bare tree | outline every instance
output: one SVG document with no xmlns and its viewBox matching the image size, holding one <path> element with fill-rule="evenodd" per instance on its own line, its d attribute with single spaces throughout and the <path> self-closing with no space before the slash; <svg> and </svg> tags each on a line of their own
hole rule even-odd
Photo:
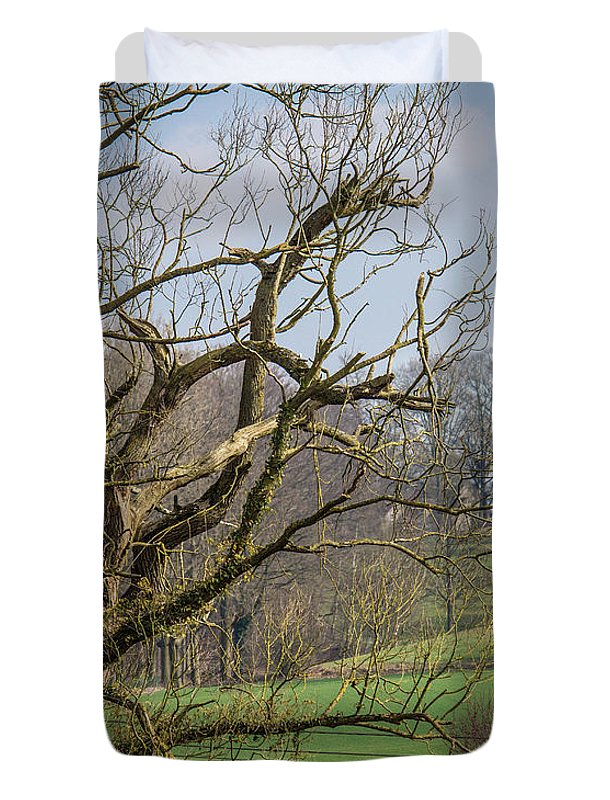
<svg viewBox="0 0 610 800">
<path fill-rule="evenodd" d="M 491 397 L 491 352 L 487 348 L 472 351 L 464 358 L 441 367 L 436 377 L 437 388 L 448 401 L 448 410 L 439 420 L 441 448 L 434 440 L 421 442 L 420 462 L 427 465 L 434 457 L 437 462 L 434 475 L 427 475 L 421 489 L 438 508 L 426 509 L 419 521 L 410 514 L 403 525 L 408 535 L 413 536 L 413 529 L 421 528 L 420 537 L 427 529 L 431 545 L 437 548 L 438 558 L 445 560 L 445 583 L 437 582 L 434 589 L 442 596 L 445 613 L 445 630 L 450 631 L 455 624 L 471 624 L 471 617 L 491 616 L 491 526 L 492 468 Z M 478 502 L 480 507 L 478 514 L 454 516 L 442 510 L 460 504 L 474 504 Z M 400 377 L 401 383 L 408 386 L 420 368 L 416 361 L 403 371 Z M 476 605 L 474 609 L 467 610 L 470 604 Z"/>
<path fill-rule="evenodd" d="M 468 540 L 475 569 L 481 566 L 476 531 L 489 499 L 484 491 L 441 496 L 437 482 L 461 483 L 467 460 L 448 459 L 445 429 L 452 402 L 439 379 L 481 342 L 490 320 L 494 241 L 483 214 L 471 241 L 453 243 L 442 236 L 442 206 L 434 202 L 435 175 L 466 122 L 457 86 L 166 86 L 106 84 L 101 87 L 102 134 L 99 199 L 100 304 L 107 347 L 107 446 L 104 548 L 106 698 L 112 716 L 125 722 L 120 746 L 129 751 L 171 755 L 180 746 L 249 738 L 298 737 L 317 726 L 380 725 L 395 735 L 463 748 L 451 733 L 450 720 L 423 699 L 451 661 L 412 656 L 420 677 L 391 709 L 381 702 L 381 686 L 392 649 L 408 635 L 416 593 L 456 572 L 470 586 L 476 580 L 451 553 L 431 546 L 424 515 L 432 513 L 457 521 Z M 405 314 L 381 348 L 352 350 L 369 287 L 396 269 L 409 275 Z M 213 681 L 210 653 L 216 652 L 232 703 L 202 707 L 193 699 L 177 712 L 148 705 L 142 691 L 160 651 L 166 690 L 179 674 Z M 335 699 L 324 708 L 305 710 L 290 686 L 311 674 L 334 639 L 344 677 Z M 394 366 L 416 358 L 417 365 L 407 386 L 396 386 Z M 456 693 L 456 705 L 469 695 L 480 674 L 478 667 Z M 409 526 L 407 537 L 387 521 L 392 514 Z M 342 705 L 351 691 L 357 698 L 347 713 Z M 455 273 L 469 276 L 456 293 Z M 366 655 L 368 669 L 354 667 Z M 261 699 L 257 681 L 268 689 Z"/>
</svg>

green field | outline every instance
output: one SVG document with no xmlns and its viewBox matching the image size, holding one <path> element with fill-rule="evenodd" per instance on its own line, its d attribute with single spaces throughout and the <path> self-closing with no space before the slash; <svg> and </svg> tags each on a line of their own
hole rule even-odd
<svg viewBox="0 0 610 800">
<path fill-rule="evenodd" d="M 481 663 L 489 667 L 493 666 L 493 642 L 491 629 L 478 626 L 460 632 L 456 635 L 442 634 L 414 643 L 403 643 L 383 653 L 383 663 L 385 671 L 392 673 L 399 672 L 412 672 L 416 665 L 420 665 L 425 657 L 428 663 L 438 666 L 444 663 L 451 663 L 451 668 L 454 672 L 457 668 L 472 669 Z M 333 675 L 338 674 L 346 662 L 332 661 L 318 666 L 319 671 L 327 671 Z M 365 669 L 370 660 L 370 654 L 367 653 L 348 661 L 358 670 Z"/>
<path fill-rule="evenodd" d="M 449 754 L 449 744 L 441 740 L 417 741 L 381 731 L 353 725 L 339 728 L 317 728 L 298 736 L 236 737 L 225 736 L 205 743 L 176 747 L 171 753 L 177 758 L 203 760 L 295 759 L 309 761 L 344 761 L 428 753 Z M 359 709 L 363 713 L 374 713 L 382 710 L 397 711 L 405 705 L 410 709 L 428 712 L 437 718 L 447 715 L 449 723 L 446 729 L 459 738 L 469 732 L 469 749 L 474 749 L 487 738 L 487 728 L 472 724 L 478 716 L 490 716 L 493 690 L 493 670 L 486 670 L 463 704 L 453 711 L 447 713 L 464 695 L 469 675 L 464 672 L 453 672 L 437 678 L 427 686 L 423 700 L 421 696 L 426 679 L 415 680 L 406 676 L 388 676 L 374 682 L 370 688 L 370 699 Z M 237 706 L 241 715 L 252 718 L 269 700 L 270 690 L 258 685 L 249 687 L 246 691 L 222 690 L 217 687 L 176 691 L 171 693 L 156 692 L 146 696 L 146 703 L 151 711 L 175 717 L 189 704 L 201 704 L 199 713 L 222 713 L 222 709 Z M 273 699 L 278 712 L 309 716 L 323 711 L 332 701 L 341 687 L 339 678 L 290 682 Z M 349 688 L 334 709 L 334 713 L 347 714 L 355 712 L 359 694 Z M 433 732 L 430 726 L 419 723 L 415 730 L 418 736 Z M 108 729 L 112 733 L 112 720 Z"/>
</svg>

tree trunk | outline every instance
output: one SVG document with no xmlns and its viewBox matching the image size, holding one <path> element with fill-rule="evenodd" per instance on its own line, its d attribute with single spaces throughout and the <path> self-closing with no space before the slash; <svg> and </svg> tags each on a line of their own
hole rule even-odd
<svg viewBox="0 0 610 800">
<path fill-rule="evenodd" d="M 129 523 L 128 490 L 121 489 L 114 487 L 107 487 L 105 491 L 104 530 L 104 544 L 103 548 L 104 568 L 104 607 L 113 606 L 118 600 L 121 580 L 119 574 L 122 570 L 124 559 L 130 545 L 131 535 Z"/>
</svg>

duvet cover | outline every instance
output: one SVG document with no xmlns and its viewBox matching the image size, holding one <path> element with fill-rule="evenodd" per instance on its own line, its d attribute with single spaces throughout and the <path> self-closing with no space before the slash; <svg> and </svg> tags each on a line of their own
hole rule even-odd
<svg viewBox="0 0 610 800">
<path fill-rule="evenodd" d="M 493 671 L 491 567 L 492 448 L 491 423 L 491 335 L 495 266 L 496 177 L 492 86 L 486 83 L 389 85 L 105 84 L 100 85 L 101 133 L 98 191 L 99 300 L 103 324 L 107 427 L 103 545 L 105 718 L 110 741 L 122 753 L 190 759 L 347 760 L 399 755 L 466 753 L 485 743 L 491 731 Z"/>
</svg>

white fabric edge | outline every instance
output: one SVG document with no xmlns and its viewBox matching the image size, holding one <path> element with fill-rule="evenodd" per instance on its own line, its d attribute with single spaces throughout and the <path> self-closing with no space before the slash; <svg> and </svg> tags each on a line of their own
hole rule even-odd
<svg viewBox="0 0 610 800">
<path fill-rule="evenodd" d="M 381 83 L 434 82 L 448 80 L 448 30 L 442 30 L 399 37 L 393 40 L 374 44 L 298 45 L 237 45 L 224 42 L 203 42 L 144 28 L 145 55 L 148 79 L 152 82 L 260 82 L 288 81 L 293 82 L 377 82 Z M 213 71 L 224 61 L 219 73 Z M 277 63 L 280 72 L 276 73 L 273 66 Z"/>
</svg>

